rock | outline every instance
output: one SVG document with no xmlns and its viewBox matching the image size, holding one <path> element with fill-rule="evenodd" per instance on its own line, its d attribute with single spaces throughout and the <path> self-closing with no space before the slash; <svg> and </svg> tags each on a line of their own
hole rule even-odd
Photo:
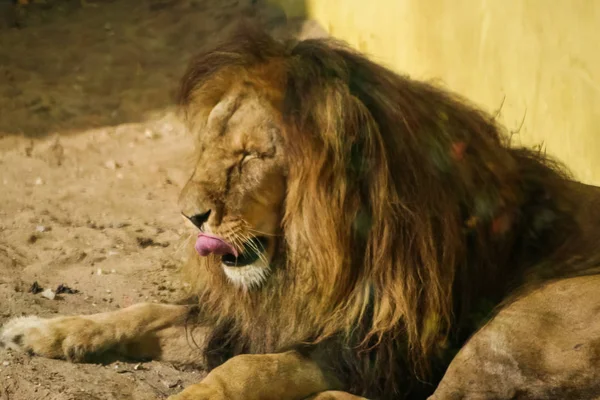
<svg viewBox="0 0 600 400">
<path fill-rule="evenodd" d="M 33 294 L 35 294 L 39 293 L 43 291 L 43 288 L 39 285 L 37 281 L 35 281 L 30 287 L 28 291 L 29 292 Z"/>
<path fill-rule="evenodd" d="M 137 364 L 132 368 L 137 371 L 140 370 L 146 370 L 146 368 L 140 363 Z"/>
<path fill-rule="evenodd" d="M 104 165 L 106 168 L 114 170 L 121 167 L 119 163 L 118 163 L 114 160 L 109 160 L 105 162 Z"/>
<path fill-rule="evenodd" d="M 182 384 L 181 380 L 177 379 L 177 380 L 168 380 L 163 381 L 163 384 L 167 387 L 172 389 Z"/>
<path fill-rule="evenodd" d="M 154 131 L 150 129 L 146 129 L 144 133 L 144 136 L 149 139 L 156 139 L 160 137 L 160 135 Z"/>
<path fill-rule="evenodd" d="M 56 296 L 56 293 L 51 289 L 45 289 L 40 295 L 50 300 L 54 300 Z"/>
<path fill-rule="evenodd" d="M 36 226 L 36 232 L 41 232 L 39 233 L 46 232 L 47 232 L 51 230 L 51 229 L 52 228 L 41 225 L 37 225 L 39 226 Z"/>
<path fill-rule="evenodd" d="M 71 294 L 75 294 L 79 293 L 79 290 L 70 288 L 70 287 L 63 284 L 61 284 L 57 287 L 56 292 L 56 294 L 60 294 L 64 293 Z"/>
</svg>

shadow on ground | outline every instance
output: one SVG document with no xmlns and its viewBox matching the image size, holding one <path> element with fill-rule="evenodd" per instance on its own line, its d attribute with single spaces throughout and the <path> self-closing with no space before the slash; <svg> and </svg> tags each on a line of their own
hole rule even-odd
<svg viewBox="0 0 600 400">
<path fill-rule="evenodd" d="M 164 108 L 173 104 L 179 80 L 189 59 L 203 47 L 217 39 L 222 31 L 241 17 L 252 18 L 259 21 L 269 30 L 294 35 L 304 26 L 301 20 L 287 21 L 282 9 L 259 0 L 120 0 L 60 0 L 40 2 L 29 1 L 29 5 L 13 7 L 10 0 L 0 0 L 0 77 L 0 137 L 13 134 L 29 137 L 40 137 L 50 134 L 66 134 L 81 130 L 146 120 L 150 111 Z"/>
</svg>

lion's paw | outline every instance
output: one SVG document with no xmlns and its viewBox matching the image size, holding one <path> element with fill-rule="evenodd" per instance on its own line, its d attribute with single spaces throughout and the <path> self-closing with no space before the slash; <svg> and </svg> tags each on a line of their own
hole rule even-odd
<svg viewBox="0 0 600 400">
<path fill-rule="evenodd" d="M 19 351 L 49 358 L 64 358 L 74 362 L 84 361 L 101 348 L 103 340 L 102 330 L 92 321 L 75 317 L 62 317 L 47 319 L 33 316 L 15 318 L 6 323 L 0 330 L 0 347 L 5 347 L 14 351 Z"/>
<path fill-rule="evenodd" d="M 12 350 L 33 353 L 34 351 L 36 338 L 39 339 L 47 331 L 46 320 L 35 316 L 13 318 L 0 329 L 0 347 L 4 347 Z"/>
</svg>

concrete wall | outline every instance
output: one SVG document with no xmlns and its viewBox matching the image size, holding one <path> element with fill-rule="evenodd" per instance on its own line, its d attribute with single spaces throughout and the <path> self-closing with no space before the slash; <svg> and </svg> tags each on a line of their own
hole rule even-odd
<svg viewBox="0 0 600 400">
<path fill-rule="evenodd" d="M 330 34 L 345 40 L 374 59 L 418 79 L 435 79 L 445 86 L 460 93 L 490 112 L 497 110 L 504 100 L 500 118 L 509 129 L 516 130 L 523 123 L 518 135 L 514 136 L 515 143 L 530 146 L 543 143 L 548 153 L 557 157 L 570 167 L 576 178 L 585 182 L 600 185 L 600 0 L 296 0 L 273 0 L 285 9 L 290 16 L 306 15 L 319 21 Z"/>
</svg>

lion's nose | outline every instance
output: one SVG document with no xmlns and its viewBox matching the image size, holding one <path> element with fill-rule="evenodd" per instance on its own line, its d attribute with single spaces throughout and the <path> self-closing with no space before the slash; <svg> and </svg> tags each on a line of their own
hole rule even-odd
<svg viewBox="0 0 600 400">
<path fill-rule="evenodd" d="M 190 216 L 186 216 L 197 228 L 202 229 L 203 224 L 207 221 L 211 213 L 211 210 L 209 210 L 203 213 L 197 214 Z"/>
</svg>

